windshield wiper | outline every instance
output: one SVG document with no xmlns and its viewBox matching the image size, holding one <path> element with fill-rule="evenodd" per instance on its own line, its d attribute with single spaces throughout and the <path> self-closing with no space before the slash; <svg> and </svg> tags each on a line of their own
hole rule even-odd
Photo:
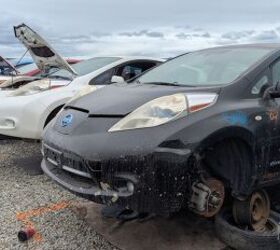
<svg viewBox="0 0 280 250">
<path fill-rule="evenodd" d="M 179 84 L 176 82 L 145 82 L 142 84 L 152 84 L 156 85 L 171 86 L 188 86 L 186 85 Z"/>
</svg>

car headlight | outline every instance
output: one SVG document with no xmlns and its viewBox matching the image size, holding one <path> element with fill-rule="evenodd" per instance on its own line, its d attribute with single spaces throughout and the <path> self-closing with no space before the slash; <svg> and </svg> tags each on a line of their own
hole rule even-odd
<svg viewBox="0 0 280 250">
<path fill-rule="evenodd" d="M 192 113 L 205 108 L 215 103 L 217 98 L 217 94 L 213 93 L 200 93 L 186 94 L 181 93 L 173 95 L 165 96 L 153 100 L 141 106 L 121 120 L 108 130 L 111 132 L 126 130 L 140 128 L 155 127 L 166 123 L 177 118 L 183 114 Z"/>
<path fill-rule="evenodd" d="M 7 95 L 10 96 L 24 96 L 36 94 L 40 92 L 63 86 L 64 85 L 51 85 L 51 81 L 48 79 L 44 79 L 42 80 L 34 81 L 19 88 Z"/>
<path fill-rule="evenodd" d="M 68 103 L 73 101 L 74 100 L 79 98 L 92 92 L 96 90 L 97 88 L 96 86 L 92 85 L 88 85 L 86 86 L 85 86 L 72 97 L 68 102 Z"/>
</svg>

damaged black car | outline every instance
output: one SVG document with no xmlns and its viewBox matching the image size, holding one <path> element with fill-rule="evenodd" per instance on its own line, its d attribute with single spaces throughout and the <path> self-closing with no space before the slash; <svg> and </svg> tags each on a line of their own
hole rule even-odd
<svg viewBox="0 0 280 250">
<path fill-rule="evenodd" d="M 42 168 L 47 175 L 71 192 L 98 203 L 110 205 L 117 204 L 140 212 L 168 215 L 186 207 L 202 216 L 211 217 L 218 213 L 222 206 L 226 197 L 230 196 L 232 200 L 234 220 L 238 223 L 256 229 L 265 224 L 270 211 L 270 202 L 265 188 L 280 183 L 280 121 L 279 117 L 280 105 L 280 44 L 253 44 L 222 47 L 206 49 L 185 54 L 168 61 L 128 83 L 117 83 L 70 102 L 47 127 L 44 132 L 42 146 L 43 155 Z"/>
</svg>

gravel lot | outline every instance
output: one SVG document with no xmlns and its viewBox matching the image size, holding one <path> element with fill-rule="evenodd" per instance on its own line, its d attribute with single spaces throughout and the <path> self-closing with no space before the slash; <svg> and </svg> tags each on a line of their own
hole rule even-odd
<svg viewBox="0 0 280 250">
<path fill-rule="evenodd" d="M 38 166 L 41 159 L 39 143 L 8 140 L 4 141 L 0 139 L 0 169 L 1 173 L 0 190 L 0 223 L 1 227 L 0 232 L 0 250 L 4 249 L 13 250 L 29 249 L 39 250 L 44 249 L 48 250 L 57 249 L 61 250 L 84 249 L 117 249 L 96 232 L 93 228 L 72 211 L 69 204 L 86 201 L 71 194 L 51 181 L 49 178 L 43 175 L 34 175 L 26 170 L 26 165 L 31 166 Z M 33 238 L 26 243 L 20 243 L 17 238 L 18 231 L 27 225 L 31 225 L 36 229 L 37 233 Z M 203 244 L 207 244 L 209 250 L 219 250 L 223 247 L 216 247 L 222 245 L 213 238 L 213 228 L 205 229 Z M 193 237 L 187 249 L 201 249 L 195 241 L 201 242 L 196 236 L 197 232 L 189 232 L 186 237 Z"/>
<path fill-rule="evenodd" d="M 59 209 L 56 211 L 41 211 L 40 215 L 34 213 L 28 220 L 31 221 L 40 235 L 29 241 L 28 244 L 19 242 L 17 238 L 17 233 L 22 227 L 24 223 L 17 219 L 17 213 L 22 212 L 27 212 L 40 207 L 48 207 L 52 204 L 61 204 L 62 201 L 69 202 L 81 201 L 78 198 L 54 184 L 53 182 L 43 175 L 35 176 L 31 176 L 22 168 L 17 163 L 19 155 L 27 157 L 35 152 L 39 153 L 40 144 L 20 141 L 0 141 L 0 170 L 1 174 L 0 189 L 0 199 L 1 203 L 0 210 L 0 249 L 44 249 L 48 250 L 55 249 L 116 249 L 100 236 L 95 231 L 80 220 L 75 215 L 69 208 Z"/>
</svg>

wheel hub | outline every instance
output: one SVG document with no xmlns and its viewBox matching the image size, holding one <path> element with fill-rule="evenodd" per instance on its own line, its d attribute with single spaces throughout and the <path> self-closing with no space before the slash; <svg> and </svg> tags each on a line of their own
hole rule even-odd
<svg viewBox="0 0 280 250">
<path fill-rule="evenodd" d="M 260 190 L 253 193 L 247 200 L 243 201 L 236 200 L 234 203 L 233 208 L 233 215 L 236 223 L 241 226 L 247 226 L 252 229 L 256 231 L 264 231 L 269 216 L 270 210 L 270 203 L 269 198 L 267 194 L 264 190 Z"/>
<path fill-rule="evenodd" d="M 263 229 L 265 226 L 269 215 L 270 209 L 269 199 L 266 193 L 260 194 L 262 193 L 254 193 L 251 198 L 251 204 L 250 208 L 252 228 L 258 231 L 259 230 L 263 230 Z"/>
<path fill-rule="evenodd" d="M 202 183 L 197 183 L 193 185 L 192 190 L 193 188 L 193 193 L 189 207 L 192 210 L 196 213 L 202 216 L 207 217 L 212 217 L 219 212 L 223 204 L 225 195 L 224 186 L 222 182 L 216 179 L 209 179 Z"/>
</svg>

